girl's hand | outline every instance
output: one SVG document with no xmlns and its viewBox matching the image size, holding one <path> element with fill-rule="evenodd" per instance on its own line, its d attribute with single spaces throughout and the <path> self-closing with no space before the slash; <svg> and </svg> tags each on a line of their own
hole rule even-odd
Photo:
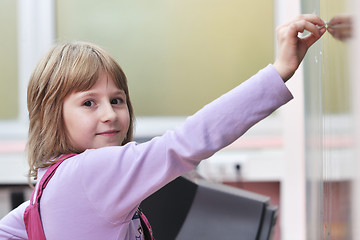
<svg viewBox="0 0 360 240">
<path fill-rule="evenodd" d="M 326 29 L 324 21 L 319 18 L 318 16 L 310 14 L 305 14 L 297 17 L 293 20 L 281 26 L 277 27 L 276 31 L 277 35 L 278 51 L 277 57 L 273 65 L 280 75 L 285 82 L 293 75 L 303 59 L 309 47 L 313 44 L 325 33 Z M 298 34 L 304 32 L 306 30 L 310 33 L 304 37 L 299 37 Z"/>
</svg>

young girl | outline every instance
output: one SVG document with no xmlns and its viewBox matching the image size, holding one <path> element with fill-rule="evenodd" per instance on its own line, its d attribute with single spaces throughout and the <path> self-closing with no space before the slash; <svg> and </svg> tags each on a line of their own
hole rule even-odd
<svg viewBox="0 0 360 240">
<path fill-rule="evenodd" d="M 256 123 L 290 100 L 292 96 L 284 84 L 294 73 L 302 60 L 307 50 L 325 31 L 322 20 L 315 15 L 301 15 L 292 21 L 278 28 L 278 54 L 275 63 L 264 68 L 250 79 L 206 106 L 185 121 L 183 125 L 174 130 L 143 144 L 132 143 L 133 124 L 134 118 L 125 75 L 115 61 L 103 49 L 88 43 L 72 43 L 55 46 L 40 62 L 31 76 L 28 88 L 28 106 L 30 122 L 28 148 L 30 175 L 39 180 L 34 191 L 40 192 L 39 183 L 56 163 L 60 164 L 42 192 L 40 210 L 43 231 L 47 239 L 144 239 L 144 230 L 141 225 L 138 208 L 141 201 L 177 177 L 195 168 L 201 160 L 205 159 L 234 141 Z M 24 215 L 25 210 L 29 205 L 29 200 L 0 220 L 0 239 L 29 239 L 24 225 L 33 224 Z M 311 33 L 305 38 L 299 38 L 298 33 L 306 30 Z"/>
</svg>

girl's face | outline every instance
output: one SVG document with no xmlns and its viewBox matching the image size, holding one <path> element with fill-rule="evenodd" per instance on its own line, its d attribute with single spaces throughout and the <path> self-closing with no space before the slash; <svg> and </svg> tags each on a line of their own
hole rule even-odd
<svg viewBox="0 0 360 240">
<path fill-rule="evenodd" d="M 95 85 L 87 91 L 81 92 L 75 92 L 68 95 L 65 99 L 63 105 L 63 117 L 65 126 L 71 145 L 81 152 L 87 149 L 94 149 L 109 146 L 117 146 L 121 145 L 125 138 L 129 128 L 130 118 L 126 100 L 125 92 L 116 86 L 113 79 L 103 71 L 99 76 Z"/>
</svg>

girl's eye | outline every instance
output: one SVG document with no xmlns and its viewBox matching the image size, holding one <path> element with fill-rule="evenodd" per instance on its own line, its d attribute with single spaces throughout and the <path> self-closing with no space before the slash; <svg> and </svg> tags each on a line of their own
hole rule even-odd
<svg viewBox="0 0 360 240">
<path fill-rule="evenodd" d="M 122 98 L 117 98 L 113 99 L 111 101 L 110 100 L 111 104 L 118 105 L 116 104 L 121 104 L 125 102 Z"/>
<path fill-rule="evenodd" d="M 93 102 L 95 101 L 89 100 L 86 101 L 82 104 L 87 107 L 91 107 L 94 106 L 95 103 Z"/>
</svg>

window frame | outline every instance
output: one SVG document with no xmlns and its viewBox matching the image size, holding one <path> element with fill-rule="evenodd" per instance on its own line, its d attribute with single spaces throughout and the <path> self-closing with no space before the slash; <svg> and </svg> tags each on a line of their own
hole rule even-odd
<svg viewBox="0 0 360 240">
<path fill-rule="evenodd" d="M 0 120 L 0 141 L 19 139 L 23 139 L 27 137 L 28 122 L 27 101 L 26 97 L 27 93 L 27 86 L 29 78 L 35 66 L 41 57 L 53 44 L 55 37 L 55 0 L 35 0 L 31 1 L 25 0 L 17 0 L 17 26 L 18 66 L 18 93 L 19 101 L 18 106 L 19 112 L 17 118 L 12 120 Z"/>
</svg>

